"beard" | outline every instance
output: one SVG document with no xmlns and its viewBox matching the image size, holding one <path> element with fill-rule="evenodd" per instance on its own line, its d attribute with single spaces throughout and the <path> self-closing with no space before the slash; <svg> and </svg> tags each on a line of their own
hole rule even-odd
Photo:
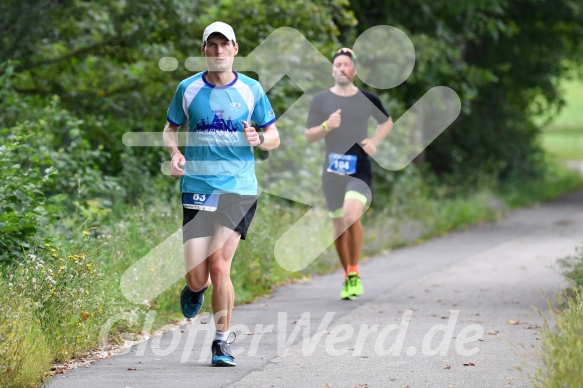
<svg viewBox="0 0 583 388">
<path fill-rule="evenodd" d="M 337 78 L 335 81 L 337 85 L 342 86 L 347 86 L 351 84 L 353 82 L 348 78 Z"/>
</svg>

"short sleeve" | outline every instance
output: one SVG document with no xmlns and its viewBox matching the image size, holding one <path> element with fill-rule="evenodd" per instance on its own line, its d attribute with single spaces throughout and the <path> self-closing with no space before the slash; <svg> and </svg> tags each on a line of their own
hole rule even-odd
<svg viewBox="0 0 583 388">
<path fill-rule="evenodd" d="M 252 115 L 252 119 L 259 128 L 264 128 L 270 125 L 276 121 L 276 117 L 272 107 L 265 93 L 259 84 L 256 84 L 256 88 L 255 93 L 256 97 L 256 101 Z"/>
<path fill-rule="evenodd" d="M 186 115 L 184 111 L 183 103 L 184 89 L 180 83 L 176 91 L 171 103 L 168 109 L 167 116 L 167 121 L 174 125 L 179 126 L 185 123 L 186 119 Z"/>
<path fill-rule="evenodd" d="M 322 117 L 320 106 L 320 94 L 317 94 L 312 98 L 308 115 L 306 123 L 306 128 L 311 128 L 320 124 L 328 117 Z"/>
<path fill-rule="evenodd" d="M 390 115 L 384 107 L 380 99 L 375 95 L 368 93 L 367 96 L 374 106 L 372 109 L 372 115 L 379 124 L 386 122 L 390 117 Z"/>
</svg>

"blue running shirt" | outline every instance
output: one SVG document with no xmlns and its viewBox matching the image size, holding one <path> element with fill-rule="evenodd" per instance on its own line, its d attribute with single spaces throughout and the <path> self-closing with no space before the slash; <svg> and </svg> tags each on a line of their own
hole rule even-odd
<svg viewBox="0 0 583 388">
<path fill-rule="evenodd" d="M 198 73 L 184 80 L 179 84 L 167 113 L 167 121 L 176 126 L 181 126 L 187 132 L 187 143 L 184 156 L 186 160 L 185 172 L 180 181 L 181 192 L 210 194 L 215 192 L 224 193 L 234 193 L 242 195 L 257 195 L 257 185 L 253 148 L 245 140 L 242 121 L 247 121 L 251 126 L 254 121 L 256 127 L 265 128 L 276 121 L 272 107 L 260 84 L 254 80 L 234 70 L 236 77 L 233 82 L 225 86 L 210 85 L 203 76 L 206 72 Z"/>
</svg>

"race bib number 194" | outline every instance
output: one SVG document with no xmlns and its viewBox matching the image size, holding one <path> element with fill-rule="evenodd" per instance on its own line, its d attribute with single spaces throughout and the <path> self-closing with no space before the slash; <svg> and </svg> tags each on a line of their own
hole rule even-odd
<svg viewBox="0 0 583 388">
<path fill-rule="evenodd" d="M 218 204 L 219 194 L 211 194 L 189 193 L 183 193 L 182 197 L 183 207 L 187 209 L 201 210 L 206 211 L 216 211 Z"/>
</svg>

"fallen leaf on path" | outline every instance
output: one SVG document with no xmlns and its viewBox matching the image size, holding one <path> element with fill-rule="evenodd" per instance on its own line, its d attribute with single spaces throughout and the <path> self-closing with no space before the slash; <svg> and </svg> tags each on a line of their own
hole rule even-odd
<svg viewBox="0 0 583 388">
<path fill-rule="evenodd" d="M 490 335 L 496 335 L 500 332 L 497 330 L 490 330 L 492 331 L 488 331 L 487 334 Z"/>
<path fill-rule="evenodd" d="M 135 371 L 138 369 L 134 368 L 127 368 L 128 371 Z"/>
<path fill-rule="evenodd" d="M 322 384 L 323 387 L 330 387 L 333 385 L 326 383 Z"/>
<path fill-rule="evenodd" d="M 469 363 L 463 363 L 464 366 L 475 366 L 476 364 L 472 362 L 467 362 Z"/>
<path fill-rule="evenodd" d="M 520 323 L 520 321 L 509 320 L 508 323 L 508 324 L 513 325 L 519 325 Z"/>
</svg>

